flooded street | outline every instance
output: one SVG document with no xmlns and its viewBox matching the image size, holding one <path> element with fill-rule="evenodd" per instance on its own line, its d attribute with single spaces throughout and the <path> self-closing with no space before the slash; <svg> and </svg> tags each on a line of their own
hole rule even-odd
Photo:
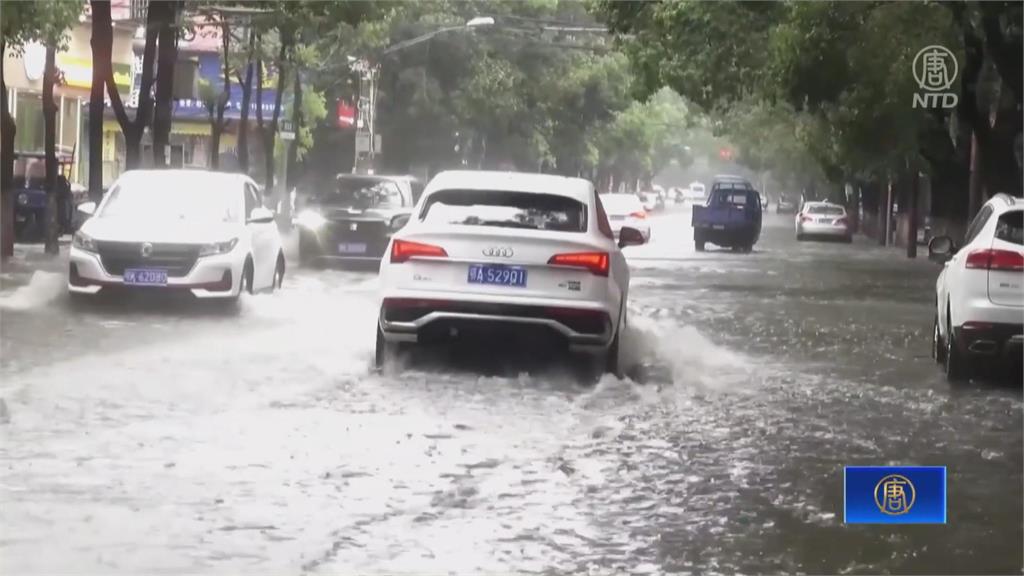
<svg viewBox="0 0 1024 576">
<path fill-rule="evenodd" d="M 791 217 L 766 214 L 765 230 L 753 253 L 695 252 L 687 209 L 675 208 L 652 219 L 653 242 L 625 250 L 632 269 L 628 331 L 623 342 L 630 380 L 606 376 L 593 388 L 576 383 L 558 366 L 538 366 L 499 349 L 482 361 L 431 357 L 379 374 L 371 370 L 376 316 L 374 271 L 292 269 L 282 292 L 248 298 L 237 311 L 186 305 L 70 306 L 61 275 L 39 272 L 30 285 L 0 295 L 0 396 L 7 407 L 0 422 L 0 547 L 5 573 L 512 573 L 964 573 L 1021 573 L 1024 550 L 1021 387 L 981 383 L 952 388 L 929 356 L 936 265 L 856 238 L 853 244 L 796 242 Z M 948 465 L 948 524 L 929 526 L 847 526 L 842 523 L 844 465 Z"/>
</svg>

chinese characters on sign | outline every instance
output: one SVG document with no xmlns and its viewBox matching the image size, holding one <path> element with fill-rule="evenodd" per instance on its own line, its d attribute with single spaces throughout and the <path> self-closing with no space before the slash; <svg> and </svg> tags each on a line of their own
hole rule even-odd
<svg viewBox="0 0 1024 576">
<path fill-rule="evenodd" d="M 949 90 L 955 81 L 958 73 L 958 64 L 955 55 L 948 49 L 939 45 L 933 45 L 924 48 L 916 55 L 912 65 L 914 77 L 918 85 L 923 92 L 913 94 L 912 108 L 955 108 L 958 102 L 958 97 L 956 93 Z"/>
</svg>

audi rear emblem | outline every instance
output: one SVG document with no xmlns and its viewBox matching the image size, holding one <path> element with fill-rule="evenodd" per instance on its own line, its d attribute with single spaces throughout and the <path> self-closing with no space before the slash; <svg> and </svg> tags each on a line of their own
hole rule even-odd
<svg viewBox="0 0 1024 576">
<path fill-rule="evenodd" d="M 153 245 L 147 242 L 142 244 L 140 252 L 142 257 L 150 257 L 153 251 Z"/>
<path fill-rule="evenodd" d="M 483 249 L 482 252 L 485 256 L 492 257 L 499 257 L 508 258 L 512 257 L 514 253 L 512 248 L 507 246 L 496 246 Z"/>
</svg>

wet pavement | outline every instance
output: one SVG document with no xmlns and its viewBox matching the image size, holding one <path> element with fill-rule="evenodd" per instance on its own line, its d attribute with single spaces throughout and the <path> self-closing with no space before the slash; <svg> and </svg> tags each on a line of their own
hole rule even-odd
<svg viewBox="0 0 1024 576">
<path fill-rule="evenodd" d="M 378 375 L 371 370 L 375 314 L 374 272 L 295 269 L 282 292 L 247 298 L 237 310 L 177 303 L 127 302 L 71 308 L 59 272 L 37 272 L 28 284 L 0 293 L 0 556 L 6 573 L 520 573 L 1021 573 L 1024 536 L 1021 386 L 981 382 L 952 388 L 929 357 L 935 266 L 857 238 L 853 245 L 795 242 L 790 217 L 768 214 L 763 238 L 752 254 L 694 250 L 687 211 L 676 209 L 653 219 L 653 242 L 627 251 L 633 271 L 629 330 L 622 344 L 632 379 L 605 377 L 595 387 L 581 386 L 556 365 L 538 365 L 501 349 L 483 359 L 421 358 Z M 843 465 L 948 465 L 948 524 L 943 526 L 845 526 L 842 521 Z"/>
</svg>

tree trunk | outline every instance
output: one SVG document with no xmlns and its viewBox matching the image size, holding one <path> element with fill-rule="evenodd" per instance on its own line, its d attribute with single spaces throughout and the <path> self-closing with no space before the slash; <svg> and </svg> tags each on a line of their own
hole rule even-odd
<svg viewBox="0 0 1024 576">
<path fill-rule="evenodd" d="M 893 203 L 894 185 L 891 175 L 886 178 L 886 186 L 882 193 L 883 195 L 881 205 L 879 212 L 879 244 L 883 246 L 887 246 L 889 242 L 889 228 L 891 217 Z"/>
<path fill-rule="evenodd" d="M 276 187 L 274 179 L 274 147 L 286 78 L 286 58 L 291 39 L 287 35 L 282 35 L 280 48 L 277 60 L 278 74 L 274 108 L 270 124 L 263 130 L 266 191 L 274 191 Z"/>
<path fill-rule="evenodd" d="M 910 183 L 908 209 L 909 207 L 907 234 L 907 248 L 906 253 L 908 258 L 916 258 L 917 254 L 918 210 L 920 186 L 920 176 L 915 163 L 911 163 L 909 173 Z"/>
<path fill-rule="evenodd" d="M 117 90 L 112 73 L 108 78 L 108 91 L 111 95 L 112 105 L 121 125 L 126 145 L 126 168 L 130 170 L 140 165 L 142 156 L 141 143 L 146 127 L 151 124 L 153 101 L 151 92 L 154 78 L 154 62 L 156 55 L 156 49 L 160 30 L 173 24 L 173 12 L 168 2 L 151 2 L 147 13 L 146 36 L 143 55 L 143 66 L 136 114 L 133 121 L 129 121 L 126 114 L 118 111 L 124 109 L 116 95 Z"/>
<path fill-rule="evenodd" d="M 242 173 L 248 174 L 249 168 L 249 150 L 248 145 L 249 123 L 253 74 L 253 61 L 256 33 L 250 30 L 248 55 L 244 80 L 240 82 L 242 90 L 242 98 L 239 124 L 238 129 L 237 152 L 239 167 Z"/>
<path fill-rule="evenodd" d="M 230 66 L 229 62 L 230 50 L 230 26 L 222 13 L 220 19 L 222 40 L 223 84 L 221 93 L 216 104 L 216 121 L 211 121 L 211 146 L 210 169 L 215 170 L 219 169 L 220 147 L 221 134 L 225 126 L 224 116 L 225 110 L 230 99 Z"/>
<path fill-rule="evenodd" d="M 92 82 L 90 92 L 88 145 L 89 143 L 89 192 L 89 199 L 97 203 L 102 199 L 103 191 L 103 132 L 104 86 L 107 73 L 112 71 L 112 30 L 110 1 L 91 0 L 92 22 L 91 48 L 92 52 Z"/>
<path fill-rule="evenodd" d="M 174 70 L 177 57 L 177 29 L 174 23 L 176 19 L 178 7 L 178 2 L 168 2 L 169 22 L 159 30 L 157 47 L 158 55 L 154 117 L 153 122 L 153 142 L 154 166 L 158 168 L 167 167 L 168 163 L 167 151 L 172 120 Z"/>
<path fill-rule="evenodd" d="M 52 43 L 46 50 L 42 97 L 44 132 L 45 175 L 46 187 L 45 228 L 45 242 L 44 249 L 47 254 L 58 254 L 58 225 L 57 176 L 58 168 L 56 154 L 56 122 L 57 106 L 54 100 L 54 87 L 56 72 L 56 66 L 55 62 L 56 50 Z"/>
<path fill-rule="evenodd" d="M 984 202 L 984 180 L 982 172 L 982 149 L 979 145 L 977 133 L 973 132 L 971 140 L 970 175 L 968 188 L 969 192 L 968 209 L 966 221 L 970 222 L 979 211 Z"/>
<path fill-rule="evenodd" d="M 5 260 L 13 254 L 14 236 L 14 204 L 13 181 L 14 145 L 16 130 L 16 125 L 9 109 L 7 85 L 4 79 L 3 55 L 6 54 L 6 38 L 0 38 L 0 108 L 2 112 L 0 119 L 0 237 L 0 258 Z"/>
<path fill-rule="evenodd" d="M 292 117 L 293 129 L 296 135 L 294 139 L 290 141 L 288 152 L 287 165 L 287 175 L 286 190 L 290 190 L 295 186 L 298 179 L 298 152 L 299 140 L 298 135 L 301 130 L 303 121 L 302 106 L 303 95 L 302 90 L 301 76 L 298 67 L 294 70 L 293 97 L 293 113 Z"/>
</svg>

